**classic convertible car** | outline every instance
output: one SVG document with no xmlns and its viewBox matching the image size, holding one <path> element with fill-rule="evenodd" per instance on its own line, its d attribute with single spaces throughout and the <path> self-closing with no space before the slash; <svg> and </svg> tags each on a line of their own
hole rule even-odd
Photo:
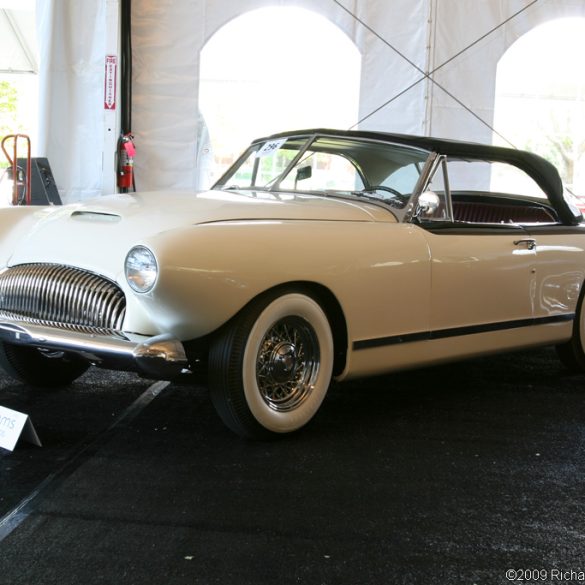
<svg viewBox="0 0 585 585">
<path fill-rule="evenodd" d="M 152 378 L 205 378 L 217 411 L 228 427 L 245 437 L 262 437 L 291 432 L 305 426 L 320 406 L 332 381 L 535 346 L 555 345 L 563 362 L 574 370 L 585 370 L 583 290 L 585 275 L 585 232 L 580 211 L 564 193 L 558 173 L 547 161 L 527 152 L 461 142 L 360 131 L 310 130 L 278 134 L 255 141 L 208 193 L 153 192 L 110 196 L 63 207 L 15 207 L 0 212 L 0 365 L 15 379 L 41 386 L 67 385 L 92 365 L 130 370 Z"/>
</svg>

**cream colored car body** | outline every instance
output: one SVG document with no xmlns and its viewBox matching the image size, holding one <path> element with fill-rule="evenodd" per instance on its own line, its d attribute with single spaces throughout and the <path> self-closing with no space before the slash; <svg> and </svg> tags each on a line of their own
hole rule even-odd
<svg viewBox="0 0 585 585">
<path fill-rule="evenodd" d="M 561 359 L 571 369 L 585 371 L 585 313 L 583 306 L 585 271 L 585 226 L 580 210 L 564 197 L 558 171 L 540 157 L 514 150 L 427 138 L 361 132 L 315 130 L 277 135 L 256 141 L 209 192 L 150 192 L 109 196 L 65 207 L 15 207 L 0 212 L 0 366 L 13 378 L 36 385 L 65 385 L 77 378 L 91 364 L 114 369 L 129 369 L 157 379 L 205 375 L 215 408 L 226 425 L 244 438 L 291 432 L 304 426 L 318 410 L 333 377 L 340 380 L 542 345 L 557 345 Z M 499 164 L 507 165 L 522 176 L 503 192 L 491 187 L 500 176 Z M 514 190 L 529 178 L 536 190 L 523 195 Z"/>
<path fill-rule="evenodd" d="M 123 331 L 144 336 L 170 334 L 183 342 L 202 337 L 217 329 L 261 293 L 274 287 L 294 283 L 307 283 L 328 289 L 339 302 L 347 328 L 347 360 L 338 378 L 371 374 L 505 350 L 561 342 L 571 338 L 571 320 L 536 326 L 506 328 L 469 334 L 468 327 L 574 314 L 585 273 L 585 237 L 543 235 L 534 251 L 516 247 L 511 235 L 434 235 L 418 225 L 398 223 L 392 213 L 373 204 L 288 193 L 279 197 L 231 192 L 180 193 L 154 192 L 135 195 L 115 195 L 65 207 L 6 209 L 0 216 L 3 236 L 0 259 L 5 266 L 42 262 L 76 266 L 114 280 L 126 294 L 127 308 Z M 153 250 L 161 270 L 156 287 L 144 295 L 131 291 L 124 276 L 124 259 L 129 249 L 139 243 Z M 461 335 L 447 335 L 431 340 L 425 333 L 462 328 Z"/>
</svg>

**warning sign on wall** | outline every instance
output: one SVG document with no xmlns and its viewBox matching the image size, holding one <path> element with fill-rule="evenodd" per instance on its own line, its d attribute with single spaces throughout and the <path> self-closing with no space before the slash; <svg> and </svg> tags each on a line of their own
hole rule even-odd
<svg viewBox="0 0 585 585">
<path fill-rule="evenodd" d="M 116 94 L 117 72 L 117 56 L 113 55 L 107 55 L 105 59 L 105 72 L 104 95 L 104 108 L 107 110 L 116 110 Z"/>
</svg>

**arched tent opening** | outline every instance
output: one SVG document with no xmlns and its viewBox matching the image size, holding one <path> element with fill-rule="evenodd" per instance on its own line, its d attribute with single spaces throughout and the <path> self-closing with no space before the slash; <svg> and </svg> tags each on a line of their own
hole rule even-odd
<svg viewBox="0 0 585 585">
<path fill-rule="evenodd" d="M 38 109 L 38 66 L 36 53 L 35 16 L 35 7 L 32 1 L 26 0 L 15 10 L 0 3 L 0 138 L 8 134 L 20 132 L 31 134 L 36 130 L 35 114 Z"/>
<path fill-rule="evenodd" d="M 497 72 L 495 111 L 495 128 L 517 147 L 538 153 L 557 166 L 567 188 L 577 195 L 585 196 L 585 79 L 582 74 L 582 60 L 585 53 L 585 18 L 562 18 L 536 27 L 513 44 L 499 61 Z M 493 142 L 502 143 L 496 135 Z"/>
<path fill-rule="evenodd" d="M 206 188 L 226 168 L 253 138 L 295 128 L 323 127 L 346 128 L 356 122 L 358 112 L 361 63 L 361 54 L 352 41 L 335 25 L 326 18 L 309 10 L 295 7 L 276 7 L 254 10 L 232 20 L 213 35 L 201 51 L 200 70 L 199 103 L 207 135 L 201 136 L 199 151 L 199 185 Z"/>
</svg>

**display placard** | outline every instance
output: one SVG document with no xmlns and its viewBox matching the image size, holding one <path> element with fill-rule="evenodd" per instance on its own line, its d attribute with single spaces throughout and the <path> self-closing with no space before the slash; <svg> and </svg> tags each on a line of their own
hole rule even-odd
<svg viewBox="0 0 585 585">
<path fill-rule="evenodd" d="M 42 446 L 41 442 L 28 415 L 0 406 L 0 447 L 8 450 L 13 451 L 18 441 L 21 437 L 25 440 L 38 446 Z"/>
</svg>

